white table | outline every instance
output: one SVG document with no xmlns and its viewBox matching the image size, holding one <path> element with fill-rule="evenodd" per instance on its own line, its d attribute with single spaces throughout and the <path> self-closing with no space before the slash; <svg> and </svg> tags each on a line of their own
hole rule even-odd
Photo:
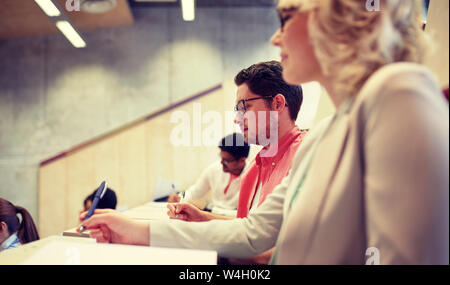
<svg viewBox="0 0 450 285">
<path fill-rule="evenodd" d="M 0 253 L 0 265 L 217 265 L 217 253 L 214 251 L 192 250 L 185 249 L 163 248 L 140 246 L 105 244 L 96 243 L 95 239 L 60 236 L 52 236 L 30 243 L 14 249 L 6 250 Z"/>
</svg>

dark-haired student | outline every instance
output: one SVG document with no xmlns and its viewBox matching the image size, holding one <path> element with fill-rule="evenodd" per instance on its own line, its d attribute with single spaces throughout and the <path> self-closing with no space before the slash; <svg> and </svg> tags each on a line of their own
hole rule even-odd
<svg viewBox="0 0 450 285">
<path fill-rule="evenodd" d="M 112 189 L 108 187 L 104 195 L 99 201 L 96 208 L 99 209 L 116 209 L 117 203 L 117 197 L 115 193 Z M 90 195 L 86 197 L 83 203 L 84 209 L 82 212 L 84 211 L 88 211 L 90 208 L 95 195 L 97 191 L 97 189 L 95 189 Z"/>
<path fill-rule="evenodd" d="M 246 160 L 249 154 L 250 146 L 244 140 L 244 136 L 238 133 L 234 133 L 227 136 L 222 139 L 218 146 L 220 150 L 220 160 L 213 163 L 204 170 L 194 185 L 193 185 L 184 192 L 183 202 L 188 202 L 200 199 L 211 190 L 211 198 L 206 206 L 206 210 L 212 213 L 228 217 L 235 217 L 237 213 L 237 208 L 239 196 L 239 192 L 241 181 L 241 175 L 246 169 L 247 164 Z M 176 194 L 170 194 L 168 201 L 170 203 L 180 202 L 180 197 Z"/>
<path fill-rule="evenodd" d="M 0 252 L 9 249 L 16 248 L 23 244 L 31 242 L 39 239 L 39 235 L 31 215 L 29 213 L 25 208 L 13 205 L 12 203 L 0 197 Z M 18 214 L 21 214 L 21 220 L 19 220 Z"/>
</svg>

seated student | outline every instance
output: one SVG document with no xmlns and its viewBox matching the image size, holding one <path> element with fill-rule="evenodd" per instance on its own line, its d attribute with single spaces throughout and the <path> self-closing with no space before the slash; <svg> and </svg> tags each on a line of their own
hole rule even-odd
<svg viewBox="0 0 450 285">
<path fill-rule="evenodd" d="M 39 239 L 39 235 L 33 220 L 31 216 L 27 210 L 19 206 L 15 206 L 10 202 L 0 197 L 0 251 L 18 247 L 22 244 L 28 243 Z M 21 213 L 21 223 L 17 215 L 17 214 Z"/>
<path fill-rule="evenodd" d="M 213 213 L 221 215 L 235 217 L 237 212 L 237 209 L 241 179 L 241 175 L 244 171 L 246 167 L 246 159 L 249 154 L 250 147 L 244 140 L 244 135 L 235 133 L 227 136 L 222 139 L 219 144 L 221 160 L 215 162 L 205 169 L 194 185 L 184 192 L 183 202 L 187 202 L 200 199 L 209 191 L 211 191 L 211 197 L 207 207 Z M 168 201 L 170 203 L 179 202 L 181 197 L 176 194 L 170 194 Z"/>
<path fill-rule="evenodd" d="M 302 87 L 287 84 L 282 77 L 282 68 L 279 62 L 273 61 L 256 64 L 239 72 L 235 78 L 235 82 L 238 87 L 236 112 L 238 112 L 235 121 L 241 127 L 246 141 L 252 141 L 256 144 L 262 144 L 263 140 L 260 136 L 270 133 L 270 128 L 275 127 L 264 123 L 265 132 L 253 130 L 249 121 L 249 113 L 254 113 L 256 118 L 259 112 L 277 111 L 278 115 L 277 126 L 279 140 L 272 142 L 277 145 L 277 152 L 272 156 L 264 157 L 263 152 L 272 146 L 267 144 L 250 164 L 249 168 L 243 176 L 241 181 L 238 210 L 234 218 L 243 218 L 262 204 L 266 198 L 288 173 L 295 154 L 307 132 L 301 131 L 295 123 L 302 103 Z M 214 219 L 227 219 L 229 218 L 198 210 L 187 203 L 170 205 L 168 215 L 173 219 L 179 219 L 187 221 L 208 221 Z M 271 250 L 263 254 L 247 260 L 232 260 L 233 263 L 247 263 L 267 264 L 271 256 Z"/>
<path fill-rule="evenodd" d="M 117 198 L 115 193 L 112 189 L 108 187 L 103 197 L 100 199 L 96 208 L 99 209 L 116 209 L 117 202 Z M 84 211 L 88 211 L 91 205 L 97 190 L 96 188 L 93 193 L 86 197 L 83 203 L 84 209 Z"/>
</svg>

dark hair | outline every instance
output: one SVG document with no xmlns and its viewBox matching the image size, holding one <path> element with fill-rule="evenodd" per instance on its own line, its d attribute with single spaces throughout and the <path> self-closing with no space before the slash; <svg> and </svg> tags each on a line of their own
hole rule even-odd
<svg viewBox="0 0 450 285">
<path fill-rule="evenodd" d="M 111 189 L 108 187 L 104 195 L 99 201 L 97 205 L 97 209 L 116 209 L 117 202 L 117 198 L 115 192 Z M 85 206 L 88 200 L 93 201 L 94 197 L 96 193 L 97 189 L 95 189 L 93 193 L 86 197 L 84 201 Z"/>
<path fill-rule="evenodd" d="M 0 197 L 0 222 L 3 221 L 7 225 L 8 233 L 12 234 L 17 232 L 17 236 L 22 244 L 28 243 L 39 239 L 39 235 L 31 215 L 29 213 L 25 208 L 13 205 L 12 203 Z M 16 213 L 20 213 L 22 218 L 21 223 Z"/>
<path fill-rule="evenodd" d="M 233 133 L 223 138 L 219 143 L 219 148 L 223 151 L 230 153 L 236 160 L 241 158 L 244 157 L 248 157 L 250 147 L 244 140 L 244 136 L 241 134 L 237 133 Z"/>
<path fill-rule="evenodd" d="M 290 85 L 283 80 L 282 75 L 282 67 L 280 63 L 276 61 L 270 61 L 266 62 L 263 62 L 253 65 L 248 68 L 244 69 L 237 74 L 234 81 L 237 86 L 239 86 L 246 83 L 252 93 L 259 95 L 263 97 L 268 96 L 274 96 L 281 93 L 285 98 L 289 110 L 290 118 L 294 121 L 296 120 L 301 106 L 303 97 L 301 86 L 294 85 Z M 265 102 L 271 102 L 273 98 L 266 98 Z"/>
</svg>

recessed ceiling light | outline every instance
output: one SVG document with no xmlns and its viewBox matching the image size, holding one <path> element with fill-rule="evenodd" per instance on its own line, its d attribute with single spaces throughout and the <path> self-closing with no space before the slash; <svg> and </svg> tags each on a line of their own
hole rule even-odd
<svg viewBox="0 0 450 285">
<path fill-rule="evenodd" d="M 56 17 L 61 15 L 60 11 L 59 10 L 51 0 L 35 0 L 35 1 L 44 12 L 50 17 Z"/>
<path fill-rule="evenodd" d="M 68 21 L 59 21 L 55 23 L 57 27 L 65 36 L 72 44 L 74 47 L 78 48 L 82 48 L 86 47 L 86 43 L 85 42 L 78 33 Z"/>
<path fill-rule="evenodd" d="M 195 1 L 193 0 L 181 0 L 182 11 L 183 19 L 186 21 L 193 21 L 195 18 Z"/>
</svg>

